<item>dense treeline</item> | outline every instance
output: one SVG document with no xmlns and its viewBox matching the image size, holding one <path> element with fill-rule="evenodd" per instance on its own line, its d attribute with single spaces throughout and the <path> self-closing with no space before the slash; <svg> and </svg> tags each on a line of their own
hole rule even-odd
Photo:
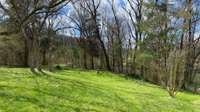
<svg viewBox="0 0 200 112">
<path fill-rule="evenodd" d="M 182 89 L 190 90 L 198 93 L 200 86 L 200 13 L 199 8 L 200 2 L 197 0 L 6 0 L 0 4 L 1 12 L 0 60 L 0 64 L 10 66 L 14 65 L 21 66 L 30 67 L 33 72 L 37 70 L 42 72 L 42 65 L 48 65 L 49 70 L 53 70 L 52 65 L 57 64 L 65 64 L 69 66 L 90 69 L 100 69 L 123 73 L 155 83 L 167 88 L 171 96 L 175 96 L 177 90 Z"/>
</svg>

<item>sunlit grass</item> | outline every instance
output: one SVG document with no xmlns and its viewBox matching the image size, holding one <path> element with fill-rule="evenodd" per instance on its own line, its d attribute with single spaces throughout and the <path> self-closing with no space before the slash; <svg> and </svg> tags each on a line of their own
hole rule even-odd
<svg viewBox="0 0 200 112">
<path fill-rule="evenodd" d="M 98 75 L 96 71 L 84 71 L 72 69 L 60 71 L 53 73 L 47 72 L 47 75 L 36 76 L 31 73 L 28 69 L 22 68 L 0 68 L 0 112 L 67 112 L 200 112 L 200 96 L 187 93 L 178 93 L 177 98 L 171 98 L 166 91 L 158 86 L 150 84 L 140 81 L 128 79 L 122 76 L 121 76 L 107 72 L 102 72 Z"/>
</svg>

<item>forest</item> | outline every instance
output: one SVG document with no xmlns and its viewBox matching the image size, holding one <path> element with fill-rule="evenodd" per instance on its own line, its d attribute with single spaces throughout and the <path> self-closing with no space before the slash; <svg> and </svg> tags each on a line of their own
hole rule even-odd
<svg viewBox="0 0 200 112">
<path fill-rule="evenodd" d="M 12 70 L 16 71 L 28 68 L 31 72 L 32 76 L 39 78 L 41 74 L 48 77 L 48 73 L 59 73 L 66 69 L 66 71 L 75 70 L 74 74 L 78 74 L 77 69 L 81 69 L 80 73 L 87 71 L 94 71 L 99 75 L 109 72 L 113 74 L 121 74 L 129 79 L 136 80 L 155 85 L 165 90 L 169 97 L 176 98 L 178 92 L 187 92 L 199 98 L 200 90 L 200 0 L 0 0 L 0 74 L 13 74 L 3 70 Z M 200 98 L 196 103 L 200 106 Z M 0 84 L 5 80 L 0 78 Z M 2 95 L 0 86 L 0 97 Z M 79 76 L 81 78 L 86 76 Z M 116 109 L 115 112 L 120 110 Z"/>
</svg>

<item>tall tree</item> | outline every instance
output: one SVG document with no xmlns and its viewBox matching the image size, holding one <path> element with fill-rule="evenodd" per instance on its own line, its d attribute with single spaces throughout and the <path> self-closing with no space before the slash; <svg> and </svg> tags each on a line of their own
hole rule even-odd
<svg viewBox="0 0 200 112">
<path fill-rule="evenodd" d="M 59 1 L 52 0 L 48 1 L 28 0 L 24 0 L 20 1 L 16 0 L 6 0 L 6 6 L 1 3 L 0 2 L 0 7 L 5 13 L 9 18 L 9 19 L 11 22 L 11 24 L 13 24 L 18 27 L 16 27 L 15 32 L 20 32 L 22 33 L 24 37 L 25 49 L 25 56 L 26 60 L 25 64 L 26 66 L 28 61 L 29 62 L 29 66 L 33 72 L 35 67 L 36 68 L 40 69 L 40 59 L 37 58 L 41 57 L 38 55 L 40 54 L 39 50 L 39 46 L 40 42 L 39 43 L 40 38 L 39 38 L 47 19 L 49 16 L 50 15 L 56 12 L 65 5 L 69 3 L 70 0 L 57 0 Z"/>
<path fill-rule="evenodd" d="M 101 38 L 100 29 L 100 23 L 99 18 L 100 20 L 99 15 L 100 14 L 98 10 L 98 9 L 101 3 L 100 0 L 84 0 L 86 1 L 82 1 L 82 8 L 86 9 L 89 15 L 90 21 L 92 21 L 92 22 L 94 26 L 94 30 L 95 36 L 98 40 L 100 43 L 100 45 L 102 49 L 103 54 L 105 58 L 105 61 L 107 70 L 111 71 L 110 63 L 109 58 L 104 42 L 102 36 Z M 85 4 L 87 5 L 84 5 Z"/>
</svg>

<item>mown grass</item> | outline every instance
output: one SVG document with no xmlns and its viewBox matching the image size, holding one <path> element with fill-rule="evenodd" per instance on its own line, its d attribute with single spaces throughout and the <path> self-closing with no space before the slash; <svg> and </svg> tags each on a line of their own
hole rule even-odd
<svg viewBox="0 0 200 112">
<path fill-rule="evenodd" d="M 28 69 L 22 68 L 0 68 L 0 112 L 200 112 L 200 96 L 189 93 L 178 93 L 177 98 L 171 98 L 165 90 L 155 85 L 150 84 L 140 81 L 128 79 L 124 77 L 107 72 L 103 72 L 99 74 L 95 71 L 84 71 L 72 69 L 66 70 L 58 71 L 54 73 L 47 72 L 47 75 L 36 76 L 31 73 Z"/>
</svg>

